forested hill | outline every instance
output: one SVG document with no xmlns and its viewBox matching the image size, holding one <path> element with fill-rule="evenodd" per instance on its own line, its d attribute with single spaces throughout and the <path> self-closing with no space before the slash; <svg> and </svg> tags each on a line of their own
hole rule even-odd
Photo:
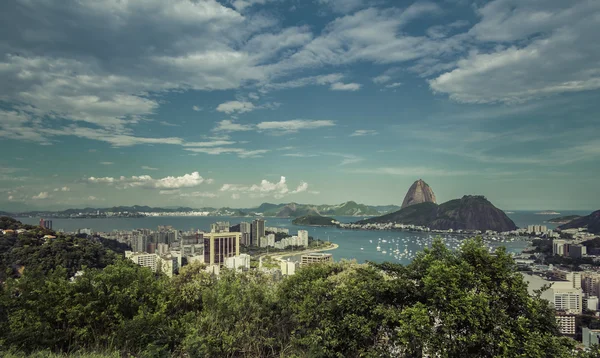
<svg viewBox="0 0 600 358">
<path fill-rule="evenodd" d="M 46 357 L 49 351 L 63 354 L 88 353 L 98 350 L 112 356 L 159 357 L 436 357 L 512 357 L 561 358 L 573 357 L 574 340 L 559 336 L 554 312 L 545 300 L 529 295 L 521 274 L 517 272 L 513 259 L 502 249 L 491 255 L 480 240 L 467 240 L 457 252 L 449 251 L 440 239 L 405 266 L 397 264 L 359 264 L 349 261 L 305 266 L 282 280 L 258 271 L 239 273 L 223 269 L 219 277 L 209 274 L 201 263 L 185 266 L 172 279 L 118 257 L 99 243 L 69 236 L 44 241 L 38 237 L 46 232 L 38 228 L 17 235 L 12 232 L 1 236 L 3 265 L 17 263 L 25 267 L 21 274 L 9 274 L 0 285 L 0 356 L 30 356 Z M 82 269 L 83 273 L 72 278 L 74 271 Z"/>
<path fill-rule="evenodd" d="M 61 234 L 38 226 L 26 225 L 12 218 L 6 217 L 0 217 L 0 230 L 6 230 L 4 234 L 0 233 L 0 281 L 4 281 L 7 277 L 20 275 L 20 272 L 35 272 L 39 274 L 47 274 L 58 267 L 62 267 L 66 270 L 65 274 L 70 277 L 83 268 L 103 268 L 115 262 L 123 253 L 129 247 L 114 240 L 101 238 L 93 239 L 88 238 Z"/>
</svg>

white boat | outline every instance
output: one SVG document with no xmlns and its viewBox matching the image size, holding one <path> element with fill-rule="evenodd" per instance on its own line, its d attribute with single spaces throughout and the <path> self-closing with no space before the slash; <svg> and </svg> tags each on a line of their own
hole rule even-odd
<svg viewBox="0 0 600 358">
<path fill-rule="evenodd" d="M 383 255 L 384 254 L 388 253 L 386 251 L 382 251 Z"/>
<path fill-rule="evenodd" d="M 378 245 L 376 249 L 378 250 L 376 251 L 381 251 L 381 247 L 379 246 Z"/>
<path fill-rule="evenodd" d="M 362 248 L 361 246 L 360 250 L 364 250 L 363 246 Z"/>
</svg>

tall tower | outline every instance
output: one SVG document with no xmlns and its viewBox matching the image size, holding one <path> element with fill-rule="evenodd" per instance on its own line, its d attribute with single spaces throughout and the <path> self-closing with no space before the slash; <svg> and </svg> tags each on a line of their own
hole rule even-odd
<svg viewBox="0 0 600 358">
<path fill-rule="evenodd" d="M 252 222 L 251 229 L 250 245 L 253 246 L 259 246 L 259 242 L 260 238 L 265 236 L 265 220 L 263 219 L 257 219 Z"/>
</svg>

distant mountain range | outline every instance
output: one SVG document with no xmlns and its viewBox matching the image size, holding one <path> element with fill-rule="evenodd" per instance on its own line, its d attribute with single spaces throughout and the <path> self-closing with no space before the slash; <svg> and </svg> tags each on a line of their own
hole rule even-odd
<svg viewBox="0 0 600 358">
<path fill-rule="evenodd" d="M 398 211 L 381 216 L 371 218 L 357 222 L 358 224 L 377 223 L 396 223 L 423 226 L 433 229 L 446 230 L 450 229 L 459 230 L 492 230 L 500 232 L 514 230 L 517 228 L 513 221 L 501 210 L 497 208 L 483 196 L 478 196 L 466 195 L 461 198 L 449 201 L 439 205 L 431 202 L 425 202 L 408 206 Z"/>
<path fill-rule="evenodd" d="M 79 209 L 77 208 L 60 211 L 35 211 L 12 213 L 0 211 L 0 215 L 9 216 L 39 216 L 68 217 L 81 214 L 86 215 L 92 215 L 103 214 L 109 212 L 122 212 L 137 213 L 141 212 L 150 213 L 163 213 L 186 212 L 196 211 L 207 212 L 212 216 L 254 216 L 277 217 L 297 217 L 311 214 L 316 215 L 345 216 L 374 216 L 397 210 L 401 207 L 395 205 L 373 206 L 363 204 L 359 204 L 353 201 L 349 201 L 338 205 L 320 205 L 289 203 L 276 204 L 268 203 L 264 203 L 255 208 L 230 208 L 226 207 L 222 208 L 207 207 L 201 208 L 179 207 L 172 207 L 166 208 L 135 205 L 131 206 L 118 206 L 107 208 L 94 208 L 88 207 Z"/>
</svg>

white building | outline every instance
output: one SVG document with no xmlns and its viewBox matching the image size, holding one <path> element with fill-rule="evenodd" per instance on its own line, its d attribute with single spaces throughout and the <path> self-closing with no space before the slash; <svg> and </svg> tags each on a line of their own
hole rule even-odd
<svg viewBox="0 0 600 358">
<path fill-rule="evenodd" d="M 281 261 L 280 263 L 282 275 L 294 275 L 297 269 L 299 269 L 300 265 L 298 262 L 292 261 Z"/>
<path fill-rule="evenodd" d="M 585 347 L 586 348 L 590 348 L 591 346 L 600 344 L 600 330 L 594 329 L 590 329 L 586 327 L 582 327 L 582 342 Z"/>
<path fill-rule="evenodd" d="M 299 242 L 300 246 L 308 247 L 308 231 L 306 230 L 299 230 L 298 233 Z"/>
<path fill-rule="evenodd" d="M 131 260 L 135 263 L 143 267 L 148 267 L 154 272 L 160 271 L 166 274 L 167 276 L 172 277 L 179 267 L 177 257 L 167 256 L 160 257 L 158 254 L 138 253 L 134 253 L 131 251 L 125 251 L 125 257 Z"/>
<path fill-rule="evenodd" d="M 561 312 L 557 312 L 555 316 L 558 324 L 560 333 L 566 335 L 575 335 L 576 322 L 575 318 L 577 317 L 573 314 Z"/>
<path fill-rule="evenodd" d="M 166 255 L 168 252 L 169 254 L 169 244 L 165 243 L 158 243 L 156 249 L 156 253 L 161 256 Z"/>
<path fill-rule="evenodd" d="M 556 310 L 565 311 L 570 313 L 579 314 L 582 312 L 583 302 L 582 303 L 583 293 L 581 288 L 575 288 L 572 281 L 549 281 L 535 275 L 523 274 L 524 279 L 528 284 L 528 290 L 531 295 L 535 294 L 534 290 L 538 290 L 545 285 L 551 285 L 551 287 L 544 291 L 541 296 L 542 299 L 546 299 Z"/>
<path fill-rule="evenodd" d="M 250 255 L 246 254 L 242 254 L 233 257 L 229 257 L 225 259 L 225 266 L 229 269 L 233 269 L 239 271 L 245 271 L 250 269 L 250 262 L 251 258 Z"/>
<path fill-rule="evenodd" d="M 565 247 L 566 241 L 564 240 L 554 240 L 552 241 L 553 245 L 553 255 L 564 255 L 565 251 L 564 249 Z"/>
</svg>

